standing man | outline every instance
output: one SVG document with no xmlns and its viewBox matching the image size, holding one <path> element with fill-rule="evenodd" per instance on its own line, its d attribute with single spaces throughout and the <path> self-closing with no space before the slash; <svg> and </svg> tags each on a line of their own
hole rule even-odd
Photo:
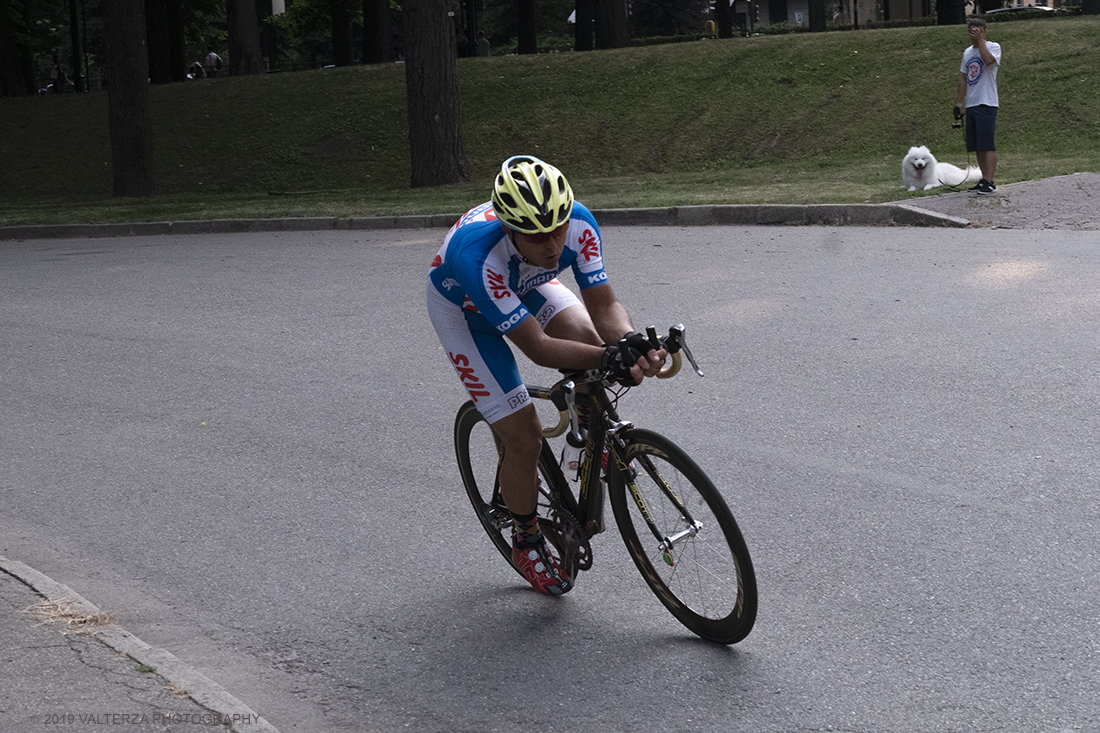
<svg viewBox="0 0 1100 733">
<path fill-rule="evenodd" d="M 994 180 L 997 164 L 997 156 L 994 141 L 996 119 L 999 105 L 997 75 L 1001 60 L 1001 45 L 986 40 L 986 23 L 983 19 L 971 17 L 967 24 L 970 46 L 964 51 L 956 97 L 956 109 L 961 113 L 965 108 L 966 126 L 965 133 L 967 152 L 975 152 L 982 179 L 970 190 L 982 195 L 992 193 L 997 189 Z"/>
</svg>

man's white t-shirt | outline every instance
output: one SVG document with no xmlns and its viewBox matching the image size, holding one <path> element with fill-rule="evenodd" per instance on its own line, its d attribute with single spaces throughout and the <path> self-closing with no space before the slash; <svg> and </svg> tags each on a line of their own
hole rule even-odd
<svg viewBox="0 0 1100 733">
<path fill-rule="evenodd" d="M 993 66 L 988 66 L 984 63 L 978 49 L 971 45 L 964 52 L 960 70 L 967 78 L 966 107 L 984 105 L 999 107 L 999 100 L 997 88 L 997 75 L 1001 62 L 1001 47 L 998 43 L 986 41 L 986 45 L 996 62 Z"/>
</svg>

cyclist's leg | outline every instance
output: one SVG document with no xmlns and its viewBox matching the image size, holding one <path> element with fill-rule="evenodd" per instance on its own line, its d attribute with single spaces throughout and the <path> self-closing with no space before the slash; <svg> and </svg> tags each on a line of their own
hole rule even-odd
<svg viewBox="0 0 1100 733">
<path fill-rule="evenodd" d="M 570 290 L 557 279 L 539 286 L 522 298 L 525 304 L 540 324 L 547 335 L 557 338 L 598 345 L 602 343 L 591 317 L 581 300 Z"/>
<path fill-rule="evenodd" d="M 602 340 L 587 309 L 579 298 L 559 281 L 555 279 L 538 287 L 524 298 L 524 303 L 542 326 L 545 333 L 555 338 L 571 340 L 594 345 L 602 345 Z M 579 416 L 582 427 L 587 427 L 588 417 L 586 409 L 581 407 Z M 577 391 L 586 392 L 588 387 L 580 385 Z"/>
<path fill-rule="evenodd" d="M 543 594 L 560 595 L 572 589 L 572 581 L 556 556 L 551 553 L 539 526 L 538 507 L 538 460 L 542 445 L 541 425 L 533 405 L 528 404 L 521 409 L 494 422 L 491 427 L 505 446 L 499 469 L 500 492 L 515 521 L 512 558 L 513 564 L 536 590 Z"/>
<path fill-rule="evenodd" d="M 543 440 L 538 415 L 520 378 L 515 357 L 502 335 L 478 314 L 462 310 L 445 301 L 428 297 L 429 315 L 445 352 L 481 414 L 504 446 L 498 480 L 505 505 L 519 523 L 524 522 L 534 531 L 525 544 L 514 548 L 512 561 L 532 586 L 543 593 L 557 595 L 569 590 L 572 584 L 561 570 L 557 559 L 549 554 L 537 524 L 538 462 Z"/>
<path fill-rule="evenodd" d="M 512 515 L 527 515 L 536 511 L 538 491 L 537 482 L 537 466 L 542 444 L 541 426 L 534 406 L 528 403 L 524 408 L 491 423 L 492 429 L 504 445 L 504 453 L 499 472 L 502 498 Z"/>
</svg>

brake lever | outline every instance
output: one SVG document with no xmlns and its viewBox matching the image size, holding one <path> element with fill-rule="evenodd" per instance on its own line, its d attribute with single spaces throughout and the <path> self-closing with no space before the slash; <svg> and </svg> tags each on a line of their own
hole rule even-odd
<svg viewBox="0 0 1100 733">
<path fill-rule="evenodd" d="M 685 328 L 682 323 L 670 328 L 669 336 L 667 340 L 675 343 L 678 350 L 682 350 L 687 357 L 693 369 L 700 378 L 704 376 L 686 343 Z M 673 353 L 671 349 L 669 353 Z"/>
</svg>

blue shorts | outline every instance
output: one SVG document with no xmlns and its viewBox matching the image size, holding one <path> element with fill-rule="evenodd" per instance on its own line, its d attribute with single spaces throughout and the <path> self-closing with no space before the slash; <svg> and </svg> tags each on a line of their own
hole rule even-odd
<svg viewBox="0 0 1100 733">
<path fill-rule="evenodd" d="M 968 152 L 996 151 L 994 143 L 995 129 L 998 108 L 986 105 L 977 105 L 966 109 L 966 125 L 965 136 L 966 148 Z"/>
</svg>

